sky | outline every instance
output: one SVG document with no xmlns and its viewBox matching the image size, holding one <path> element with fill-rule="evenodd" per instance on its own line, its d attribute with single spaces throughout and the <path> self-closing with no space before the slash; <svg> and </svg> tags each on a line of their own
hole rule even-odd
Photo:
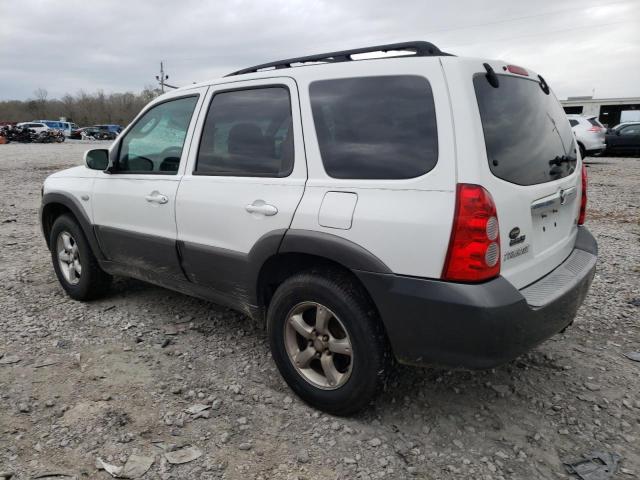
<svg viewBox="0 0 640 480">
<path fill-rule="evenodd" d="M 80 91 L 135 92 L 156 83 L 160 60 L 164 60 L 170 83 L 180 86 L 215 78 L 243 67 L 279 59 L 337 50 L 409 40 L 426 40 L 455 55 L 499 59 L 530 68 L 543 75 L 559 98 L 595 94 L 595 98 L 640 96 L 640 0 L 449 0 L 339 0 L 211 0 L 0 0 L 0 100 L 33 98 L 38 87 L 47 90 L 49 99 Z"/>
</svg>

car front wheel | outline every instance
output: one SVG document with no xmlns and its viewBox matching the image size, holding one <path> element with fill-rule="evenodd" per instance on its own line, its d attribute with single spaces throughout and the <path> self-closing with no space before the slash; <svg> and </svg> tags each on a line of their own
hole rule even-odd
<svg viewBox="0 0 640 480">
<path fill-rule="evenodd" d="M 108 289 L 112 277 L 101 269 L 78 223 L 71 215 L 65 214 L 57 218 L 52 227 L 50 239 L 50 247 L 54 269 L 59 282 L 69 296 L 77 300 L 87 300 L 98 297 Z"/>
</svg>

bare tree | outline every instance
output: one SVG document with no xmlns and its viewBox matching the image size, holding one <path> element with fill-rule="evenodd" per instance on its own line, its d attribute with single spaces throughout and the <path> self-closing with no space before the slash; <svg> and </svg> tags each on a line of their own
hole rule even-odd
<svg viewBox="0 0 640 480">
<path fill-rule="evenodd" d="M 14 122 L 29 121 L 39 119 L 56 119 L 62 116 L 80 125 L 87 126 L 98 124 L 113 123 L 123 125 L 128 124 L 145 105 L 160 93 L 158 89 L 148 86 L 141 92 L 136 94 L 130 92 L 106 94 L 102 90 L 91 94 L 81 90 L 75 95 L 66 94 L 60 99 L 49 99 L 47 90 L 40 88 L 34 91 L 34 98 L 26 101 L 0 101 L 0 121 Z"/>
</svg>

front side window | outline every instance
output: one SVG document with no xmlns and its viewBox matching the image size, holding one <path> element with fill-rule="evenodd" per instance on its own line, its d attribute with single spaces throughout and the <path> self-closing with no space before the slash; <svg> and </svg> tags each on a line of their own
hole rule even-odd
<svg viewBox="0 0 640 480">
<path fill-rule="evenodd" d="M 560 104 L 553 93 L 545 94 L 538 81 L 530 79 L 506 75 L 499 75 L 499 86 L 495 89 L 488 81 L 485 74 L 476 74 L 473 79 L 485 140 L 486 150 L 490 169 L 495 177 L 520 185 L 533 185 L 557 180 L 567 176 L 575 171 L 577 158 L 573 133 Z"/>
<path fill-rule="evenodd" d="M 124 173 L 148 173 L 175 174 L 178 170 L 184 142 L 195 107 L 198 100 L 197 95 L 164 102 L 153 107 L 144 114 L 129 131 L 121 141 L 117 164 L 114 171 Z"/>
<path fill-rule="evenodd" d="M 313 82 L 310 86 L 311 105 L 321 155 L 325 170 L 330 177 L 345 179 L 405 179 L 418 177 L 433 169 L 437 162 L 438 154 L 437 126 L 432 88 L 425 77 L 410 75 L 398 75 L 324 80 Z"/>
<path fill-rule="evenodd" d="M 294 160 L 294 149 L 290 94 L 286 87 L 266 87 L 216 93 L 213 98 L 204 125 L 194 174 L 206 175 L 233 176 L 287 177 L 292 171 Z"/>
<path fill-rule="evenodd" d="M 620 135 L 629 136 L 639 135 L 640 133 L 640 125 L 632 125 L 634 126 L 629 126 L 625 127 L 620 130 Z"/>
</svg>

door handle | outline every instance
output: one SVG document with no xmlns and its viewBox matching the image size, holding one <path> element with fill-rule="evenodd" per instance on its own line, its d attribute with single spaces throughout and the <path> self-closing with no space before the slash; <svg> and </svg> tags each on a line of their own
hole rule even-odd
<svg viewBox="0 0 640 480">
<path fill-rule="evenodd" d="M 246 205 L 245 209 L 248 213 L 255 214 L 260 214 L 266 216 L 272 216 L 277 214 L 278 210 L 275 206 L 268 204 L 262 200 L 255 200 L 252 204 Z"/>
<path fill-rule="evenodd" d="M 150 194 L 146 196 L 145 197 L 146 201 L 152 203 L 164 204 L 168 203 L 168 197 L 156 191 L 155 191 Z"/>
</svg>

